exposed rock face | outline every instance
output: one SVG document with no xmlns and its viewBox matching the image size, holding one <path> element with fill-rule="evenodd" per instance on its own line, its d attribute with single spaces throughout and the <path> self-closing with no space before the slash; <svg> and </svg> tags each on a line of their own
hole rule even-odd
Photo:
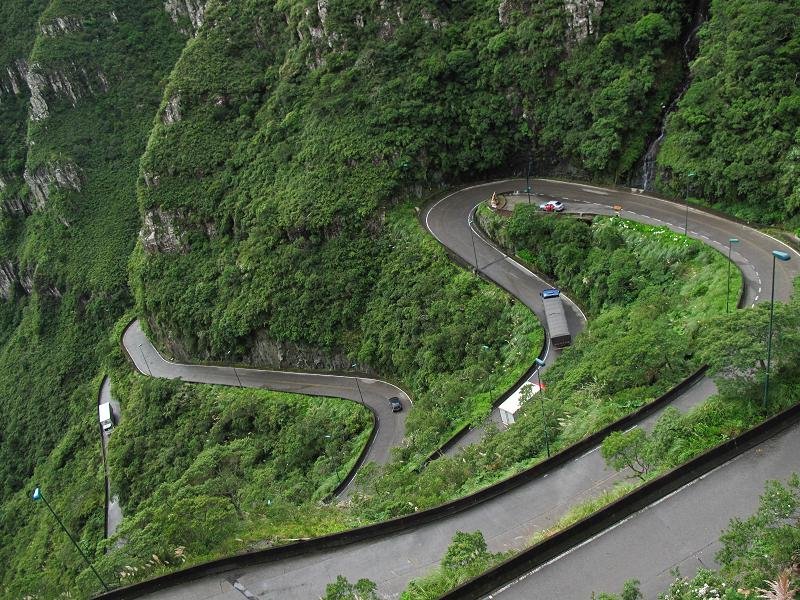
<svg viewBox="0 0 800 600">
<path fill-rule="evenodd" d="M 266 332 L 260 331 L 255 336 L 254 342 L 248 345 L 248 354 L 242 359 L 248 364 L 267 368 L 284 369 L 294 369 L 322 371 L 346 371 L 350 369 L 351 362 L 343 352 L 329 352 L 309 345 L 274 341 L 267 336 Z"/>
<path fill-rule="evenodd" d="M 428 10 L 422 9 L 421 12 L 421 17 L 424 22 L 435 30 L 439 30 L 446 26 L 447 22 L 443 20 L 438 17 L 431 14 Z"/>
<path fill-rule="evenodd" d="M 17 59 L 11 64 L 0 70 L 0 104 L 2 101 L 2 96 L 7 95 L 13 95 L 18 96 L 23 93 L 26 82 L 26 77 L 28 70 L 27 62 L 23 59 Z"/>
<path fill-rule="evenodd" d="M 207 0 L 164 0 L 164 8 L 173 22 L 180 25 L 183 18 L 188 19 L 191 25 L 191 30 L 181 27 L 179 30 L 185 35 L 190 36 L 195 35 L 203 24 L 207 4 Z"/>
<path fill-rule="evenodd" d="M 48 96 L 69 98 L 72 105 L 76 106 L 79 99 L 84 96 L 108 91 L 109 87 L 108 77 L 99 69 L 93 70 L 70 62 L 62 67 L 46 70 L 36 63 L 29 65 L 23 61 L 15 61 L 16 70 L 30 91 L 30 115 L 32 120 L 37 121 L 45 119 L 49 114 L 47 100 Z M 11 76 L 9 82 L 15 94 L 21 93 L 21 89 L 9 67 L 8 72 Z"/>
<path fill-rule="evenodd" d="M 13 263 L 7 260 L 0 260 L 0 297 L 6 300 L 10 300 L 12 297 L 17 284 L 17 275 Z"/>
<path fill-rule="evenodd" d="M 66 16 L 62 17 L 58 17 L 47 23 L 40 24 L 40 29 L 42 34 L 49 37 L 53 37 L 77 31 L 83 28 L 83 21 L 81 18 L 72 16 Z"/>
<path fill-rule="evenodd" d="M 568 26 L 571 37 L 574 42 L 579 42 L 594 33 L 594 26 L 593 22 L 600 14 L 604 5 L 604 0 L 565 0 L 565 8 L 569 16 Z"/>
<path fill-rule="evenodd" d="M 0 260 L 0 298 L 7 300 L 11 300 L 19 285 L 26 295 L 30 295 L 34 290 L 35 285 L 34 268 L 29 266 L 23 272 L 18 272 L 17 266 L 9 260 Z M 42 295 L 57 298 L 63 298 L 63 292 L 56 286 L 39 281 L 36 287 L 38 292 Z"/>
<path fill-rule="evenodd" d="M 9 183 L 0 175 L 0 198 L 2 198 L 2 204 L 0 204 L 0 212 L 13 215 L 31 215 L 33 207 L 27 202 L 13 193 L 7 191 Z"/>
<path fill-rule="evenodd" d="M 594 22 L 603 9 L 604 0 L 564 0 L 564 7 L 568 17 L 567 24 L 570 41 L 576 43 L 584 39 L 594 32 Z M 525 12 L 530 8 L 531 0 L 501 0 L 498 6 L 498 15 L 499 23 L 504 26 L 509 25 L 512 12 L 516 10 Z"/>
<path fill-rule="evenodd" d="M 143 225 L 139 236 L 146 251 L 152 253 L 185 253 L 191 248 L 185 238 L 185 232 L 201 233 L 210 238 L 214 237 L 217 232 L 216 224 L 210 221 L 204 222 L 193 222 L 185 210 L 169 211 L 159 208 L 146 210 L 143 219 Z"/>
<path fill-rule="evenodd" d="M 166 125 L 170 125 L 181 120 L 180 97 L 179 95 L 173 95 L 169 100 L 162 116 L 162 122 Z"/>
<path fill-rule="evenodd" d="M 145 212 L 140 237 L 145 250 L 151 253 L 180 253 L 188 250 L 188 245 L 183 242 L 176 226 L 176 222 L 182 219 L 181 215 L 164 211 L 158 207 Z"/>
<path fill-rule="evenodd" d="M 34 287 L 33 270 L 29 268 L 20 274 L 18 279 L 19 283 L 22 287 L 27 295 L 31 294 Z"/>
<path fill-rule="evenodd" d="M 293 343 L 279 342 L 270 339 L 263 330 L 254 334 L 252 343 L 247 344 L 248 350 L 245 355 L 234 358 L 256 368 L 346 372 L 351 370 L 351 362 L 344 352 L 328 351 L 309 345 Z M 219 360 L 221 357 L 211 355 L 205 348 L 200 348 L 189 340 L 181 339 L 176 333 L 164 329 L 152 320 L 148 319 L 151 330 L 159 341 L 159 345 L 179 362 L 190 362 L 199 360 Z M 368 366 L 358 365 L 368 373 L 373 373 Z"/>
<path fill-rule="evenodd" d="M 28 206 L 30 212 L 43 209 L 50 197 L 51 187 L 80 191 L 82 187 L 82 175 L 79 168 L 74 163 L 67 163 L 59 164 L 55 163 L 40 166 L 32 174 L 27 168 L 24 172 L 23 177 L 29 188 L 34 204 Z"/>
<path fill-rule="evenodd" d="M 512 9 L 517 7 L 518 3 L 513 0 L 501 0 L 501 1 L 498 7 L 498 20 L 501 25 L 506 26 L 510 23 L 510 14 Z"/>
<path fill-rule="evenodd" d="M 37 121 L 43 120 L 49 115 L 47 103 L 44 97 L 44 92 L 47 87 L 47 79 L 42 75 L 31 69 L 27 69 L 25 73 L 25 81 L 31 93 L 30 102 L 30 116 L 32 120 Z"/>
</svg>

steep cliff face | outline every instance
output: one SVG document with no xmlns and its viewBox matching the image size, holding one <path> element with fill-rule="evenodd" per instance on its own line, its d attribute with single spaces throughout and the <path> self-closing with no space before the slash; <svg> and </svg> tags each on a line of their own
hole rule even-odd
<svg viewBox="0 0 800 600">
<path fill-rule="evenodd" d="M 32 173 L 26 168 L 23 175 L 25 181 L 28 185 L 31 198 L 22 201 L 25 206 L 25 212 L 29 213 L 38 210 L 44 209 L 54 189 L 70 189 L 76 191 L 81 191 L 83 177 L 78 166 L 73 163 L 53 163 L 39 166 Z"/>
<path fill-rule="evenodd" d="M 100 68 L 83 66 L 72 62 L 59 66 L 44 67 L 37 63 L 30 64 L 25 73 L 25 80 L 30 92 L 30 115 L 32 120 L 37 121 L 47 118 L 48 114 L 48 98 L 67 98 L 73 106 L 77 106 L 79 99 L 85 96 L 109 91 L 109 80 Z"/>
<path fill-rule="evenodd" d="M 188 36 L 196 34 L 203 24 L 208 0 L 164 0 L 164 9 L 172 20 L 183 34 Z"/>
<path fill-rule="evenodd" d="M 0 260 L 0 297 L 6 300 L 10 300 L 13 296 L 18 280 L 15 268 L 12 262 L 8 260 Z"/>
<path fill-rule="evenodd" d="M 595 26 L 594 24 L 601 13 L 604 5 L 604 0 L 565 0 L 564 4 L 568 15 L 568 28 L 572 42 L 579 42 L 595 32 Z"/>
<path fill-rule="evenodd" d="M 2 203 L 0 203 L 0 214 L 5 214 L 13 216 L 25 216 L 30 215 L 33 211 L 33 205 L 28 201 L 20 196 L 19 191 L 19 183 L 16 177 L 12 176 L 6 176 L 6 179 L 0 175 L 0 199 L 2 199 Z"/>
<path fill-rule="evenodd" d="M 72 16 L 61 16 L 40 24 L 40 30 L 43 36 L 54 37 L 65 34 L 77 32 L 83 28 L 84 23 L 82 17 Z"/>
<path fill-rule="evenodd" d="M 573 44 L 580 42 L 595 32 L 595 23 L 602 11 L 604 4 L 604 0 L 563 0 L 563 8 L 567 16 L 567 31 L 569 41 Z M 508 26 L 511 22 L 513 10 L 528 14 L 532 12 L 534 2 L 530 0 L 502 0 L 498 6 L 498 20 L 501 25 Z"/>
<path fill-rule="evenodd" d="M 6 66 L 0 73 L 0 103 L 2 103 L 3 96 L 12 94 L 18 96 L 22 94 L 26 83 L 26 79 L 28 71 L 28 66 L 26 60 L 22 58 L 18 58 L 11 64 Z"/>
<path fill-rule="evenodd" d="M 183 232 L 187 227 L 179 228 L 177 224 L 183 220 L 182 215 L 165 211 L 160 209 L 153 209 L 145 212 L 139 238 L 146 252 L 176 253 L 188 251 L 188 245 L 183 239 Z"/>
<path fill-rule="evenodd" d="M 4 77 L 0 78 L 0 103 L 3 95 L 30 95 L 30 116 L 33 121 L 41 121 L 49 116 L 48 99 L 66 98 L 75 107 L 80 98 L 90 95 L 107 92 L 109 88 L 109 80 L 105 73 L 98 67 L 82 65 L 72 62 L 57 66 L 45 67 L 38 63 L 28 64 L 26 59 L 16 59 L 13 64 L 6 67 Z"/>
<path fill-rule="evenodd" d="M 80 573 L 84 567 L 63 556 L 72 556 L 51 528 L 57 526 L 34 512 L 21 517 L 11 511 L 36 468 L 38 478 L 55 493 L 90 500 L 67 508 L 63 516 L 91 555 L 103 536 L 102 520 L 96 517 L 103 495 L 95 477 L 85 477 L 97 467 L 96 429 L 90 426 L 92 382 L 107 355 L 102 346 L 114 321 L 131 305 L 126 268 L 141 223 L 134 201 L 138 164 L 161 99 L 161 86 L 186 42 L 164 10 L 164 0 L 1 0 L 0 5 L 0 393 L 0 539 L 0 594 L 4 597 L 90 597 L 95 590 L 82 588 Z M 33 419 L 29 406 L 36 405 L 49 416 L 45 421 Z M 41 543 L 32 540 L 31 528 L 42 532 Z"/>
</svg>

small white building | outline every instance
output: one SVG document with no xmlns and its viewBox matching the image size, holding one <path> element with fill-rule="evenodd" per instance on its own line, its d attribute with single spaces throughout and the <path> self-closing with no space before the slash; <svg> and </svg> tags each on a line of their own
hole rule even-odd
<svg viewBox="0 0 800 600">
<path fill-rule="evenodd" d="M 507 427 L 515 422 L 515 415 L 521 407 L 523 392 L 527 392 L 530 387 L 530 396 L 537 394 L 541 389 L 539 385 L 526 382 L 511 394 L 499 407 L 502 423 Z"/>
</svg>

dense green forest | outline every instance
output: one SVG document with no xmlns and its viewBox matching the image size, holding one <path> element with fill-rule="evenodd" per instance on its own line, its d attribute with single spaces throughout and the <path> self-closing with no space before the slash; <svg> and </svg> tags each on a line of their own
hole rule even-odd
<svg viewBox="0 0 800 600">
<path fill-rule="evenodd" d="M 297 516 L 330 488 L 352 457 L 366 424 L 354 404 L 311 406 L 304 400 L 145 382 L 125 371 L 114 326 L 133 309 L 160 345 L 177 356 L 268 365 L 258 344 L 292 344 L 327 368 L 353 368 L 399 381 L 415 396 L 407 443 L 397 458 L 416 463 L 464 423 L 480 421 L 492 401 L 529 366 L 542 332 L 528 311 L 492 286 L 457 268 L 417 224 L 413 212 L 429 195 L 459 182 L 524 171 L 530 158 L 534 172 L 618 183 L 637 181 L 643 155 L 668 116 L 655 185 L 670 194 L 684 193 L 754 221 L 798 227 L 798 147 L 800 131 L 798 0 L 608 1 L 584 22 L 572 16 L 563 0 L 386 0 L 167 1 L 153 0 L 6 0 L 0 4 L 0 524 L 0 589 L 5 595 L 81 593 L 92 583 L 53 520 L 29 500 L 31 489 L 41 484 L 89 555 L 103 558 L 103 485 L 95 410 L 101 373 L 113 370 L 116 393 L 140 415 L 119 427 L 140 441 L 112 448 L 114 482 L 130 515 L 131 553 L 174 543 L 167 533 L 133 543 L 136 516 L 151 518 L 158 498 L 224 497 L 222 489 L 200 490 L 192 479 L 203 468 L 240 461 L 242 503 L 273 499 L 285 530 L 269 529 L 254 510 L 251 535 L 223 527 L 213 543 L 191 547 L 192 558 L 233 549 L 223 543 L 306 535 L 400 513 L 400 490 L 428 506 L 530 463 L 541 455 L 541 422 L 518 427 L 522 442 L 494 434 L 486 443 L 517 447 L 484 477 L 465 470 L 452 476 L 439 460 L 419 478 L 395 466 L 364 472 L 363 491 L 398 480 L 398 495 L 382 505 L 365 493 L 348 516 L 324 508 L 304 525 Z M 581 361 L 601 360 L 603 331 L 651 318 L 664 290 L 688 274 L 664 271 L 627 249 L 632 237 L 647 233 L 599 223 L 548 224 L 520 217 L 508 228 L 533 263 L 576 294 L 597 321 L 554 370 L 565 382 L 551 399 L 589 418 L 560 432 L 565 444 L 630 409 L 689 370 L 696 359 L 665 363 L 662 356 L 628 357 L 629 371 L 608 363 L 598 394 L 614 399 L 597 410 L 582 378 Z M 273 418 L 273 400 L 289 413 L 326 423 L 339 418 L 352 443 L 318 447 L 290 473 L 274 473 L 274 461 L 254 451 L 243 430 L 266 419 L 290 448 L 304 432 Z M 197 448 L 198 462 L 184 454 L 136 483 L 125 476 L 127 461 L 152 459 L 168 436 L 151 426 L 157 398 L 172 404 L 183 435 L 203 430 L 202 416 L 243 414 L 235 436 Z M 695 321 L 718 310 L 714 302 L 702 304 L 697 286 L 710 262 L 692 247 L 659 250 L 699 269 L 679 290 L 691 303 L 663 308 L 692 332 Z M 537 264 L 536 235 L 564 235 L 574 253 Z M 703 21 L 695 60 L 687 65 L 684 47 L 697 20 Z M 594 241 L 614 250 L 605 257 L 583 255 Z M 229 524 L 232 504 L 217 503 L 221 523 Z M 687 342 L 677 330 L 667 341 L 679 352 Z M 670 114 L 664 114 L 686 83 L 687 88 Z M 577 269 L 592 269 L 588 285 Z M 113 553 L 104 568 L 117 570 Z"/>
</svg>

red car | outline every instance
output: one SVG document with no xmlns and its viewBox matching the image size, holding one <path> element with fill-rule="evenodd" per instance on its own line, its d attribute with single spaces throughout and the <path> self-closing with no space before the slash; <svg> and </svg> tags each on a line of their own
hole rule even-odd
<svg viewBox="0 0 800 600">
<path fill-rule="evenodd" d="M 547 212 L 563 212 L 565 208 L 564 204 L 561 201 L 553 200 L 540 205 L 540 209 Z"/>
</svg>

